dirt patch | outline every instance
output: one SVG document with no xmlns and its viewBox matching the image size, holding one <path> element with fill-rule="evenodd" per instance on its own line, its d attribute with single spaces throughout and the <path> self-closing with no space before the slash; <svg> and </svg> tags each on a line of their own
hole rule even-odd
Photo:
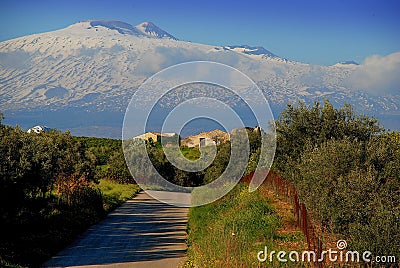
<svg viewBox="0 0 400 268">
<path fill-rule="evenodd" d="M 293 205 L 289 202 L 283 197 L 278 195 L 264 185 L 260 186 L 260 192 L 269 200 L 271 204 L 274 208 L 280 219 L 281 226 L 277 230 L 277 237 L 275 241 L 278 245 L 284 249 L 300 251 L 307 250 L 307 244 L 306 239 L 301 230 L 297 225 L 297 220 L 294 214 Z"/>
</svg>

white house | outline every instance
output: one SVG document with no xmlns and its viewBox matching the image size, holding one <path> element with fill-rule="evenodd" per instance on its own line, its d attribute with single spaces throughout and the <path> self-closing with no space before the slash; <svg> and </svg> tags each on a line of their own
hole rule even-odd
<svg viewBox="0 0 400 268">
<path fill-rule="evenodd" d="M 37 134 L 48 131 L 50 129 L 48 128 L 47 127 L 38 125 L 39 126 L 35 126 L 27 130 L 29 131 L 26 132 L 31 133 L 37 133 Z"/>
</svg>

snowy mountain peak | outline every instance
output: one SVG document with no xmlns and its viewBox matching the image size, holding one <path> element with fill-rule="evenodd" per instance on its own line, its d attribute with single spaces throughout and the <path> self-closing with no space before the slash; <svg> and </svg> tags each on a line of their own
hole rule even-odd
<svg viewBox="0 0 400 268">
<path fill-rule="evenodd" d="M 161 29 L 151 22 L 143 22 L 136 26 L 135 27 L 136 30 L 143 34 L 151 37 L 164 38 L 176 40 L 178 39 L 176 38 L 167 32 Z"/>
<path fill-rule="evenodd" d="M 227 51 L 232 51 L 238 53 L 243 54 L 250 58 L 260 60 L 267 59 L 265 60 L 284 63 L 286 63 L 290 62 L 286 59 L 278 56 L 261 46 L 256 46 L 254 47 L 246 45 L 235 45 L 233 46 L 224 46 L 223 49 Z"/>
<path fill-rule="evenodd" d="M 346 65 L 360 65 L 356 62 L 351 60 L 349 61 L 345 61 L 339 62 L 339 64 Z"/>
<path fill-rule="evenodd" d="M 357 62 L 353 61 L 349 60 L 351 61 L 345 61 L 339 62 L 333 65 L 333 66 L 340 67 L 348 67 L 352 68 L 358 66 L 359 64 Z"/>
<path fill-rule="evenodd" d="M 270 57 L 277 57 L 277 56 L 263 47 L 259 46 L 254 47 L 246 45 L 236 45 L 234 46 L 226 46 L 224 47 L 225 49 L 250 55 L 264 55 Z"/>
<path fill-rule="evenodd" d="M 101 26 L 112 30 L 115 30 L 122 34 L 137 35 L 142 35 L 142 33 L 130 24 L 124 22 L 118 21 L 101 20 L 97 20 L 95 21 L 90 21 L 90 26 L 95 27 Z"/>
<path fill-rule="evenodd" d="M 132 26 L 132 25 L 125 22 L 120 21 L 104 20 L 96 20 L 92 21 L 87 21 L 84 25 L 81 23 L 75 24 L 84 26 L 88 23 L 89 24 L 87 28 L 94 28 L 103 27 L 110 30 L 114 30 L 121 34 L 132 35 L 142 37 L 163 38 L 177 40 L 176 38 L 165 31 L 161 29 L 152 23 L 150 22 L 144 22 L 136 26 Z"/>
</svg>

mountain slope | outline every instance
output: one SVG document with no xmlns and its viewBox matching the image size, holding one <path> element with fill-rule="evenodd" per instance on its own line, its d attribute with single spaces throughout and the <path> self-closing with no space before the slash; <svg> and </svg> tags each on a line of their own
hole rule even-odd
<svg viewBox="0 0 400 268">
<path fill-rule="evenodd" d="M 346 102 L 354 104 L 359 112 L 380 114 L 399 113 L 399 96 L 373 96 L 364 91 L 351 90 L 346 85 L 346 80 L 358 65 L 347 65 L 320 66 L 291 61 L 281 58 L 261 47 L 239 46 L 229 46 L 221 47 L 181 41 L 151 23 L 142 23 L 135 27 L 126 23 L 114 21 L 87 21 L 78 23 L 57 31 L 31 35 L 5 41 L 0 43 L 0 110 L 5 112 L 10 123 L 17 123 L 27 128 L 37 124 L 42 124 L 63 129 L 68 128 L 99 126 L 120 128 L 123 114 L 129 101 L 136 89 L 146 78 L 171 65 L 188 61 L 205 60 L 223 63 L 237 68 L 254 80 L 266 95 L 274 111 L 278 113 L 285 103 L 294 102 L 298 100 L 311 101 L 328 97 L 334 104 L 341 105 Z M 172 107 L 179 96 L 172 96 L 165 104 Z M 76 115 L 74 120 L 65 117 L 65 111 Z M 89 120 L 84 120 L 82 114 L 90 113 Z M 53 111 L 52 115 L 44 116 L 43 111 Z M 45 121 L 54 117 L 53 122 Z M 76 124 L 77 118 L 82 119 Z"/>
</svg>

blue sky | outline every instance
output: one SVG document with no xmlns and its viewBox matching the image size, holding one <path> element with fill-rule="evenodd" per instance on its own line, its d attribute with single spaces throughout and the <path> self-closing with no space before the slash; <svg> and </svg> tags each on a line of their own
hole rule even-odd
<svg viewBox="0 0 400 268">
<path fill-rule="evenodd" d="M 105 19 L 120 20 L 135 25 L 143 21 L 151 21 L 163 29 L 180 39 L 194 42 L 218 45 L 230 45 L 245 44 L 264 47 L 277 55 L 290 59 L 309 63 L 329 65 L 339 61 L 350 60 L 361 62 L 367 57 L 373 55 L 386 55 L 400 50 L 400 0 L 365 0 L 361 1 L 349 0 L 345 1 L 337 0 L 328 1 L 322 0 L 240 1 L 162 1 L 158 0 L 144 1 L 74 1 L 44 1 L 0 0 L 0 41 L 30 34 L 60 29 L 78 21 L 96 19 Z"/>
</svg>

